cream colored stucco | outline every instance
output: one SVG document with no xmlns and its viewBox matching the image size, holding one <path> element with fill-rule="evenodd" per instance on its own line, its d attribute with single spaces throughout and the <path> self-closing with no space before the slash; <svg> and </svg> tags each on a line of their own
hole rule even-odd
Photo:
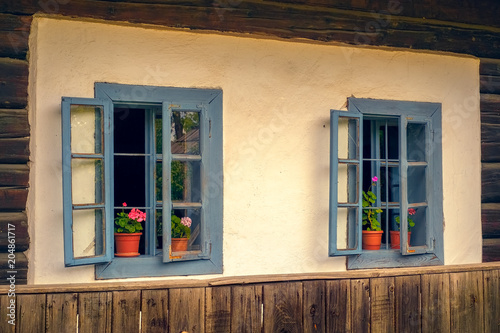
<svg viewBox="0 0 500 333">
<path fill-rule="evenodd" d="M 285 273 L 345 271 L 345 258 L 327 256 L 329 172 L 329 110 L 343 108 L 348 97 L 422 101 L 442 103 L 443 127 L 443 172 L 445 235 L 445 264 L 481 262 L 480 185 L 480 136 L 478 60 L 470 57 L 392 49 L 381 49 L 272 40 L 173 30 L 165 30 L 36 16 L 33 22 L 30 49 L 31 178 L 28 210 L 32 243 L 30 253 L 29 283 L 70 283 L 94 281 L 94 266 L 65 268 L 63 264 L 60 96 L 94 97 L 94 82 L 184 87 L 219 88 L 223 90 L 224 218 L 224 276 Z"/>
</svg>

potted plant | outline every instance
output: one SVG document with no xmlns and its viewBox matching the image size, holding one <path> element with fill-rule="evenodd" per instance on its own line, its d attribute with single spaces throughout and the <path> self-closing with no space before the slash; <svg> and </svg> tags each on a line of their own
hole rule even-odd
<svg viewBox="0 0 500 333">
<path fill-rule="evenodd" d="M 400 249 L 400 216 L 395 216 L 395 220 L 397 224 L 397 230 L 392 230 L 390 231 L 391 239 L 391 248 L 394 249 Z M 409 209 L 408 210 L 408 216 L 407 220 L 408 224 L 408 244 L 410 244 L 411 230 L 411 228 L 415 226 L 415 222 L 412 220 L 410 216 L 412 216 L 416 214 L 416 213 L 415 209 L 411 208 Z"/>
<path fill-rule="evenodd" d="M 187 251 L 188 244 L 187 243 L 191 233 L 190 229 L 192 222 L 191 218 L 185 217 L 180 218 L 172 214 L 171 219 L 171 246 L 172 252 Z"/>
<path fill-rule="evenodd" d="M 115 250 L 115 255 L 123 257 L 134 257 L 140 255 L 138 251 L 139 247 L 139 243 L 143 228 L 141 222 L 146 221 L 146 213 L 143 212 L 133 207 L 129 213 L 125 212 L 123 208 L 121 212 L 117 213 L 117 216 L 114 220 L 115 225 L 114 229 L 115 241 L 116 245 Z M 122 207 L 127 207 L 126 201 L 124 202 Z"/>
<path fill-rule="evenodd" d="M 382 213 L 382 209 L 376 208 L 378 209 L 363 209 L 362 216 L 362 224 L 364 229 L 366 229 L 362 231 L 362 248 L 368 250 L 379 250 L 381 245 L 381 241 L 383 232 L 380 227 L 380 224 L 377 218 L 377 214 Z M 367 192 L 363 191 L 362 194 L 363 195 L 362 206 L 365 208 L 373 207 L 376 201 L 376 196 L 371 190 L 372 186 L 374 186 L 378 180 L 378 177 L 374 176 L 372 179 L 372 182 Z"/>
</svg>

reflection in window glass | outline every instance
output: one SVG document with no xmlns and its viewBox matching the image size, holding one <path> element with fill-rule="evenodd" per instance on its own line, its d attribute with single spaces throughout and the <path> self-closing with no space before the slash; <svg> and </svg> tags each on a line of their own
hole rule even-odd
<svg viewBox="0 0 500 333">
<path fill-rule="evenodd" d="M 179 218 L 188 217 L 191 219 L 191 225 L 190 227 L 191 233 L 190 237 L 188 241 L 188 251 L 198 251 L 202 249 L 202 227 L 201 208 L 191 208 L 187 209 L 174 209 L 171 213 Z"/>
<path fill-rule="evenodd" d="M 172 201 L 192 202 L 201 202 L 201 161 L 173 161 L 171 165 L 172 180 L 171 185 Z"/>
<path fill-rule="evenodd" d="M 172 145 L 171 150 L 172 154 L 200 154 L 200 125 L 199 112 L 172 111 L 171 128 L 171 143 Z"/>
<path fill-rule="evenodd" d="M 407 156 L 408 162 L 426 162 L 425 149 L 425 136 L 426 138 L 425 130 L 426 124 L 414 123 L 407 123 Z"/>
</svg>

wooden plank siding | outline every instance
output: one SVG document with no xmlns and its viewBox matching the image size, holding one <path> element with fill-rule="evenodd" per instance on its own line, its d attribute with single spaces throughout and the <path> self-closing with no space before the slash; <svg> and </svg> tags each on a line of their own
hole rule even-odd
<svg viewBox="0 0 500 333">
<path fill-rule="evenodd" d="M 357 278 L 345 278 L 345 274 L 316 275 L 290 275 L 278 282 L 271 282 L 272 277 L 231 278 L 205 281 L 164 281 L 152 283 L 101 283 L 58 286 L 17 286 L 15 297 L 10 298 L 6 287 L 0 287 L 0 314 L 5 317 L 0 322 L 0 332 L 14 332 L 6 319 L 11 298 L 15 300 L 17 332 L 75 332 L 77 326 L 79 332 L 204 332 L 464 332 L 500 332 L 500 265 L 466 266 L 414 270 L 408 275 L 405 269 L 393 269 L 383 272 L 357 271 Z"/>
<path fill-rule="evenodd" d="M 302 38 L 324 42 L 339 42 L 355 45 L 390 46 L 405 48 L 456 52 L 482 57 L 481 72 L 482 159 L 483 163 L 483 205 L 500 203 L 500 195 L 497 188 L 500 163 L 500 140 L 499 136 L 500 116 L 500 20 L 500 4 L 494 0 L 476 2 L 464 0 L 452 2 L 433 0 L 423 2 L 374 0 L 370 1 L 346 0 L 213 1 L 209 0 L 190 1 L 140 0 L 73 0 L 69 1 L 8 0 L 0 2 L 0 213 L 23 213 L 26 209 L 28 189 L 30 131 L 28 119 L 28 43 L 33 14 L 50 14 L 115 21 L 152 24 L 169 27 L 255 34 L 281 38 Z M 500 242 L 498 234 L 500 219 L 499 209 L 487 207 L 482 216 L 484 244 L 483 249 L 483 261 L 500 260 Z M 254 316 L 253 302 L 260 299 L 263 293 L 256 290 L 239 290 L 248 304 L 237 303 Z M 29 244 L 27 225 L 23 225 L 18 251 L 28 250 Z M 357 289 L 359 298 L 364 296 L 357 284 L 350 283 L 350 288 Z M 0 253 L 5 253 L 4 240 L 0 237 Z M 355 324 L 362 328 L 370 324 L 362 321 Z M 6 284 L 6 280 L 0 280 L 0 284 Z M 0 255 L 0 264 L 4 264 L 3 259 Z M 17 283 L 26 283 L 24 278 Z M 0 229 L 3 222 L 0 216 Z"/>
</svg>

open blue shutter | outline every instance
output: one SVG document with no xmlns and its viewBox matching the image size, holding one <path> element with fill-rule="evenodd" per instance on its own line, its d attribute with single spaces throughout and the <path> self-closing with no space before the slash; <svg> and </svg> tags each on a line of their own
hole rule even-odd
<svg viewBox="0 0 500 333">
<path fill-rule="evenodd" d="M 433 253 L 433 245 L 434 233 L 432 221 L 437 221 L 432 215 L 433 210 L 431 206 L 439 204 L 434 197 L 438 194 L 433 191 L 433 179 L 436 175 L 433 166 L 433 159 L 432 152 L 438 147 L 433 144 L 432 121 L 428 116 L 413 116 L 401 117 L 401 129 L 400 134 L 402 163 L 401 181 L 402 187 L 401 212 L 407 212 L 411 209 L 415 211 L 415 215 L 402 214 L 400 239 L 401 245 L 401 254 L 406 255 Z M 410 217 L 416 225 L 411 229 L 411 239 L 408 243 L 408 221 Z"/>
<path fill-rule="evenodd" d="M 162 136 L 163 174 L 163 209 L 162 222 L 164 226 L 169 226 L 163 228 L 163 262 L 205 259 L 210 259 L 211 251 L 211 242 L 209 238 L 209 232 L 211 220 L 210 215 L 210 196 L 205 193 L 209 187 L 208 183 L 211 153 L 209 140 L 210 132 L 210 120 L 205 104 L 189 103 L 164 102 L 162 107 L 164 119 L 162 131 L 166 134 Z M 187 252 L 172 252 L 171 241 L 171 217 L 173 213 L 179 218 L 190 217 L 193 223 L 191 227 L 191 237 L 188 241 L 189 247 Z M 178 142 L 171 139 L 177 135 L 170 132 L 178 127 L 173 123 L 174 119 L 183 119 L 193 117 L 198 119 L 198 126 L 182 134 L 182 141 Z M 173 198 L 172 183 L 178 184 L 179 180 L 175 178 L 172 172 L 172 163 L 177 163 L 185 172 L 186 178 L 183 183 L 184 191 L 182 199 Z"/>
<path fill-rule="evenodd" d="M 66 266 L 74 266 L 110 262 L 112 258 L 113 244 L 113 225 L 110 180 L 111 176 L 111 143 L 110 127 L 112 111 L 112 104 L 110 100 L 62 97 L 62 141 L 63 205 L 64 254 Z"/>
<path fill-rule="evenodd" d="M 330 196 L 329 239 L 329 256 L 358 254 L 362 252 L 361 239 L 362 190 L 361 186 L 362 164 L 362 153 L 361 136 L 363 132 L 362 127 L 362 114 L 357 112 L 348 112 L 331 110 L 330 147 Z"/>
</svg>

